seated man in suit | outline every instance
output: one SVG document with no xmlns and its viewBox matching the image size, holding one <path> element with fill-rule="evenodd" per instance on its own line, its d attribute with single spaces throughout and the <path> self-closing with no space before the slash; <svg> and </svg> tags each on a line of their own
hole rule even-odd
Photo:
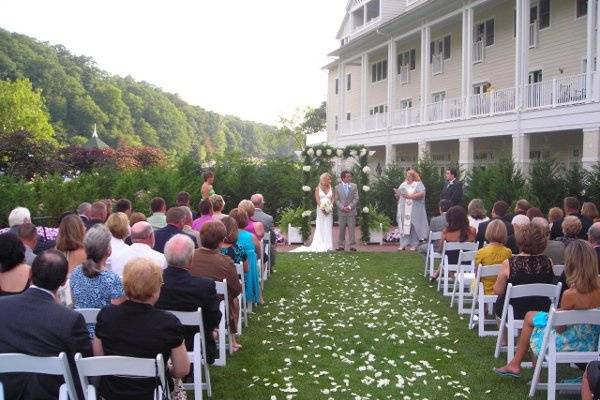
<svg viewBox="0 0 600 400">
<path fill-rule="evenodd" d="M 166 219 L 167 225 L 163 228 L 154 231 L 155 239 L 154 250 L 164 253 L 164 246 L 169 239 L 177 234 L 185 234 L 183 231 L 187 217 L 187 211 L 180 207 L 171 207 L 166 214 Z M 186 234 L 193 242 L 195 247 L 197 247 L 196 239 L 192 236 Z"/>
<path fill-rule="evenodd" d="M 430 230 L 433 232 L 440 232 L 447 227 L 448 223 L 446 219 L 446 213 L 451 206 L 450 200 L 443 199 L 438 202 L 440 216 L 432 217 L 430 221 Z"/>
<path fill-rule="evenodd" d="M 186 235 L 178 234 L 169 239 L 165 246 L 165 255 L 168 265 L 163 274 L 164 283 L 161 289 L 160 296 L 154 307 L 166 310 L 183 311 L 195 311 L 198 307 L 202 308 L 207 357 L 209 363 L 213 364 L 216 354 L 216 344 L 212 333 L 218 326 L 221 319 L 221 313 L 219 309 L 219 301 L 217 296 L 215 282 L 211 279 L 194 276 L 190 274 L 194 249 L 193 241 Z M 190 352 L 193 347 L 193 337 L 199 328 L 185 326 L 185 334 L 186 346 Z"/>
<path fill-rule="evenodd" d="M 57 289 L 66 282 L 68 263 L 64 255 L 56 250 L 49 250 L 36 257 L 31 268 L 32 284 L 24 293 L 0 298 L 0 353 L 22 353 L 37 356 L 56 356 L 61 352 L 66 352 L 71 362 L 75 353 L 79 352 L 86 356 L 91 356 L 91 343 L 83 316 L 77 312 L 56 303 Z M 60 385 L 65 381 L 60 376 L 25 374 L 0 375 L 7 399 L 57 399 Z M 77 382 L 77 374 L 73 378 Z"/>
<path fill-rule="evenodd" d="M 258 193 L 251 196 L 251 200 L 255 207 L 255 212 L 253 218 L 254 221 L 262 223 L 265 229 L 265 232 L 269 232 L 270 234 L 271 245 L 270 248 L 271 259 L 270 260 L 272 268 L 275 264 L 276 252 L 276 237 L 274 229 L 274 220 L 272 216 L 268 214 L 263 211 L 264 203 L 264 199 L 263 195 Z"/>
<path fill-rule="evenodd" d="M 516 249 L 516 243 L 514 235 L 514 229 L 512 224 L 510 220 L 506 221 L 509 206 L 506 202 L 502 201 L 498 201 L 494 203 L 491 213 L 492 219 L 488 221 L 480 223 L 477 232 L 476 240 L 478 243 L 479 248 L 483 247 L 485 240 L 485 234 L 487 227 L 492 220 L 497 219 L 501 219 L 504 223 L 506 227 L 507 231 L 507 239 L 506 246 L 512 250 Z"/>
<path fill-rule="evenodd" d="M 570 216 L 570 215 L 575 216 L 581 221 L 582 227 L 580 231 L 578 236 L 580 239 L 587 240 L 587 235 L 589 229 L 594 222 L 580 213 L 580 203 L 578 199 L 574 197 L 566 197 L 563 202 L 564 216 L 563 218 L 556 220 L 553 224 L 551 230 L 550 237 L 552 241 L 559 237 L 563 236 L 562 228 L 562 224 L 564 220 L 564 217 Z"/>
</svg>

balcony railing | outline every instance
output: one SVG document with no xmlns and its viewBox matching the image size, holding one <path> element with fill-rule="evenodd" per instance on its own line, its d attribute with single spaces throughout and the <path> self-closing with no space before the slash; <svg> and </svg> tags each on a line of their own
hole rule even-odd
<svg viewBox="0 0 600 400">
<path fill-rule="evenodd" d="M 443 71 L 443 56 L 440 52 L 440 54 L 436 54 L 432 56 L 432 74 L 434 75 L 441 74 Z"/>
<path fill-rule="evenodd" d="M 404 84 L 409 83 L 409 65 L 404 65 L 400 67 L 400 74 L 399 72 L 400 78 L 400 83 Z"/>
<path fill-rule="evenodd" d="M 452 98 L 425 105 L 425 114 L 421 115 L 421 104 L 415 104 L 411 107 L 403 109 L 391 110 L 390 128 L 401 128 L 464 119 L 498 115 L 517 111 L 517 93 L 514 87 L 497 90 L 493 90 L 482 94 L 472 95 L 467 98 Z M 523 110 L 532 110 L 570 105 L 587 102 L 587 87 L 585 74 L 579 74 L 525 85 L 521 96 L 523 103 Z M 387 129 L 387 113 L 379 113 L 365 118 L 359 118 L 343 122 L 342 129 L 343 134 L 357 134 L 367 131 Z M 600 79 L 600 75 L 595 79 Z"/>
<path fill-rule="evenodd" d="M 484 47 L 483 42 L 484 41 L 480 40 L 478 41 L 473 43 L 472 56 L 472 60 L 474 64 L 483 62 L 484 58 Z"/>
</svg>

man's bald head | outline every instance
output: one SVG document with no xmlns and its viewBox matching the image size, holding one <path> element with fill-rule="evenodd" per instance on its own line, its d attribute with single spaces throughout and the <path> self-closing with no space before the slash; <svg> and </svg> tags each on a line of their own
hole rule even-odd
<svg viewBox="0 0 600 400">
<path fill-rule="evenodd" d="M 148 245 L 153 248 L 154 244 L 154 233 L 152 227 L 147 221 L 141 221 L 134 224 L 131 228 L 131 239 L 132 243 L 143 243 Z"/>
<path fill-rule="evenodd" d="M 254 205 L 257 208 L 262 208 L 264 204 L 264 199 L 262 194 L 257 193 L 252 195 L 250 200 Z"/>
<path fill-rule="evenodd" d="M 167 241 L 165 245 L 164 252 L 165 257 L 169 266 L 175 267 L 188 268 L 191 266 L 194 250 L 194 243 L 187 235 L 177 234 Z"/>
</svg>

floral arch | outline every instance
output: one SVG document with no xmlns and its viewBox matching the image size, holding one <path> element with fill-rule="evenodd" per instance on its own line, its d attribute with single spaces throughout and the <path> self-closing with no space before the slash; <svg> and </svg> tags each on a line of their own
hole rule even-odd
<svg viewBox="0 0 600 400">
<path fill-rule="evenodd" d="M 369 221 L 370 211 L 369 193 L 370 189 L 369 182 L 369 176 L 370 168 L 368 165 L 368 157 L 374 155 L 375 151 L 369 151 L 365 146 L 351 145 L 344 148 L 337 148 L 327 145 L 318 145 L 316 146 L 308 146 L 296 153 L 303 162 L 302 170 L 303 174 L 303 184 L 302 189 L 304 193 L 302 205 L 303 211 L 303 221 L 300 229 L 303 240 L 307 240 L 311 232 L 310 222 L 314 211 L 313 200 L 313 188 L 311 188 L 310 183 L 315 177 L 315 175 L 321 162 L 331 162 L 334 158 L 342 159 L 353 158 L 360 169 L 359 173 L 355 180 L 359 191 L 358 222 L 361 232 L 361 241 L 368 243 L 370 239 Z"/>
</svg>

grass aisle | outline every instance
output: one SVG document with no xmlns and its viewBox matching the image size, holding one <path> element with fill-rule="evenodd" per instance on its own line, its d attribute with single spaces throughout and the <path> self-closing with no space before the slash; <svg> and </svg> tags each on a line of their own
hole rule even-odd
<svg viewBox="0 0 600 400">
<path fill-rule="evenodd" d="M 503 363 L 493 358 L 494 338 L 480 339 L 475 332 L 467 329 L 466 317 L 459 318 L 455 309 L 450 309 L 448 300 L 437 293 L 422 277 L 422 261 L 417 255 L 396 253 L 318 254 L 278 254 L 277 271 L 267 283 L 266 304 L 251 316 L 249 328 L 244 330 L 240 341 L 245 348 L 227 360 L 226 368 L 211 367 L 214 399 L 457 399 L 527 399 L 529 371 L 518 381 L 496 377 L 490 369 Z"/>
</svg>

